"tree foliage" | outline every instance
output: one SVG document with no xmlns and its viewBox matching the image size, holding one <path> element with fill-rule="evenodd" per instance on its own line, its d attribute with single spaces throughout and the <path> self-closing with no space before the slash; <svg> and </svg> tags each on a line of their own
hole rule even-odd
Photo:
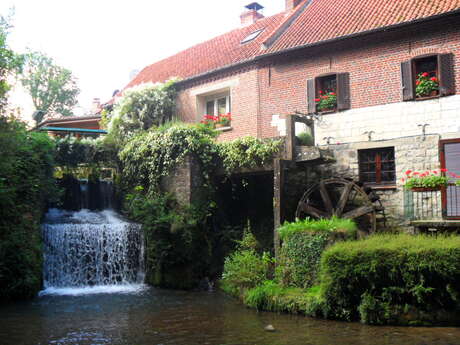
<svg viewBox="0 0 460 345">
<path fill-rule="evenodd" d="M 33 297 L 41 287 L 42 269 L 42 257 L 40 233 L 40 220 L 46 200 L 50 198 L 55 190 L 53 175 L 53 158 L 54 144 L 45 133 L 28 132 L 23 124 L 15 120 L 0 116 L 0 181 L 0 300 L 14 298 Z"/>
<path fill-rule="evenodd" d="M 108 128 L 111 135 L 119 138 L 129 136 L 135 132 L 141 130 L 146 130 L 152 127 L 161 125 L 172 119 L 175 102 L 176 91 L 175 80 L 171 80 L 163 84 L 159 83 L 153 84 L 149 83 L 140 85 L 127 90 L 115 105 Z"/>
<path fill-rule="evenodd" d="M 9 23 L 9 19 L 2 16 L 0 16 L 0 115 L 2 115 L 5 106 L 7 101 L 7 93 L 10 88 L 7 78 L 12 74 L 20 71 L 23 63 L 23 58 L 21 55 L 17 54 L 8 47 L 7 41 L 7 37 L 9 33 L 11 26 Z"/>
<path fill-rule="evenodd" d="M 30 94 L 35 108 L 34 119 L 39 124 L 46 115 L 54 114 L 58 114 L 66 116 L 72 115 L 72 109 L 77 103 L 77 97 L 80 91 L 77 85 L 76 80 L 71 71 L 54 63 L 53 59 L 40 52 L 31 52 L 25 55 L 25 72 L 22 79 L 23 84 Z"/>
</svg>

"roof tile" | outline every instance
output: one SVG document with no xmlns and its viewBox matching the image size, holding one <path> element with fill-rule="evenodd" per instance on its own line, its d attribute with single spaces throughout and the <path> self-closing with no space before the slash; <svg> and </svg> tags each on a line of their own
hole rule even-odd
<svg viewBox="0 0 460 345">
<path fill-rule="evenodd" d="M 162 82 L 172 77 L 178 77 L 186 79 L 239 63 L 251 60 L 265 54 L 281 52 L 285 50 L 329 40 L 341 37 L 429 17 L 460 9 L 460 0 L 309 0 L 306 0 L 293 11 L 288 13 L 281 13 L 270 17 L 264 18 L 249 26 L 237 29 L 194 46 L 144 68 L 129 84 L 126 88 L 139 84 L 149 82 Z M 276 31 L 285 29 L 285 22 L 295 14 L 297 17 L 273 43 L 269 48 L 262 50 L 262 44 L 270 37 L 277 37 Z M 257 38 L 245 44 L 241 44 L 242 40 L 251 33 L 264 27 L 264 30 Z M 303 6 L 307 1 L 311 1 L 307 7 Z"/>
</svg>

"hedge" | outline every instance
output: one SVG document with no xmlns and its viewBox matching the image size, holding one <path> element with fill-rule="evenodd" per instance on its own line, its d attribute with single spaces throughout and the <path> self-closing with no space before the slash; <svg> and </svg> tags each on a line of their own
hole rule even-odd
<svg viewBox="0 0 460 345">
<path fill-rule="evenodd" d="M 322 252 L 329 246 L 337 241 L 356 238 L 356 226 L 352 221 L 338 218 L 314 220 L 307 219 L 285 224 L 278 230 L 283 243 L 280 252 L 276 275 L 277 278 L 283 286 L 290 287 L 307 288 L 312 286 L 317 283 L 319 265 Z"/>
<path fill-rule="evenodd" d="M 376 235 L 364 240 L 339 243 L 323 252 L 321 263 L 321 310 L 325 317 L 346 320 L 358 320 L 371 324 L 404 324 L 411 325 L 426 324 L 460 324 L 460 310 L 459 306 L 460 292 L 460 237 L 454 236 L 449 237 L 413 236 L 405 235 Z"/>
</svg>

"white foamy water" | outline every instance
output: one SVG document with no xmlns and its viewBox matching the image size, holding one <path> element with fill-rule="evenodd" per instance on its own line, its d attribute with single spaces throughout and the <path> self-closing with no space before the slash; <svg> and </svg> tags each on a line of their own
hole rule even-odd
<svg viewBox="0 0 460 345">
<path fill-rule="evenodd" d="M 77 212 L 66 211 L 51 209 L 46 216 L 45 222 L 42 226 L 44 243 L 44 289 L 41 294 L 75 295 L 99 293 L 126 292 L 135 292 L 141 287 L 144 280 L 144 244 L 142 231 L 139 225 L 126 221 L 114 211 L 109 210 L 94 212 L 85 209 Z"/>
<path fill-rule="evenodd" d="M 74 288 L 71 287 L 67 288 L 58 288 L 50 287 L 43 290 L 39 292 L 39 296 L 51 295 L 62 296 L 77 296 L 95 294 L 119 293 L 134 294 L 142 292 L 147 289 L 147 285 L 143 284 L 130 284 L 128 285 L 111 285 L 105 286 L 103 285 L 90 287 Z"/>
</svg>

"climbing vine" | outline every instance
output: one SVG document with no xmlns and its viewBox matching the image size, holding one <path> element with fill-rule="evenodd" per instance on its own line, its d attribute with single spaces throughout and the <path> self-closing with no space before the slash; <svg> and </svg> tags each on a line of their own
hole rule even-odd
<svg viewBox="0 0 460 345">
<path fill-rule="evenodd" d="M 171 80 L 164 83 L 158 83 L 154 84 L 150 83 L 143 84 L 126 90 L 118 100 L 114 106 L 108 125 L 109 135 L 120 140 L 128 138 L 139 130 L 148 130 L 154 126 L 158 126 L 172 120 L 175 102 L 176 90 L 175 84 L 177 80 Z"/>
<path fill-rule="evenodd" d="M 248 137 L 239 138 L 233 141 L 225 142 L 218 144 L 218 149 L 219 155 L 222 160 L 224 168 L 228 174 L 237 169 L 244 168 L 249 168 L 263 165 L 271 162 L 276 154 L 280 151 L 282 140 L 264 140 L 248 136 Z"/>
<path fill-rule="evenodd" d="M 216 145 L 214 141 L 215 133 L 212 129 L 204 125 L 175 124 L 175 125 L 152 128 L 151 130 L 138 134 L 131 139 L 121 151 L 119 155 L 121 161 L 123 165 L 123 176 L 125 185 L 131 188 L 138 185 L 145 186 L 147 192 L 157 191 L 162 177 L 167 176 L 175 166 L 183 162 L 187 155 L 193 155 L 197 157 L 205 180 L 209 183 L 210 173 L 215 165 L 216 149 Z"/>
</svg>

